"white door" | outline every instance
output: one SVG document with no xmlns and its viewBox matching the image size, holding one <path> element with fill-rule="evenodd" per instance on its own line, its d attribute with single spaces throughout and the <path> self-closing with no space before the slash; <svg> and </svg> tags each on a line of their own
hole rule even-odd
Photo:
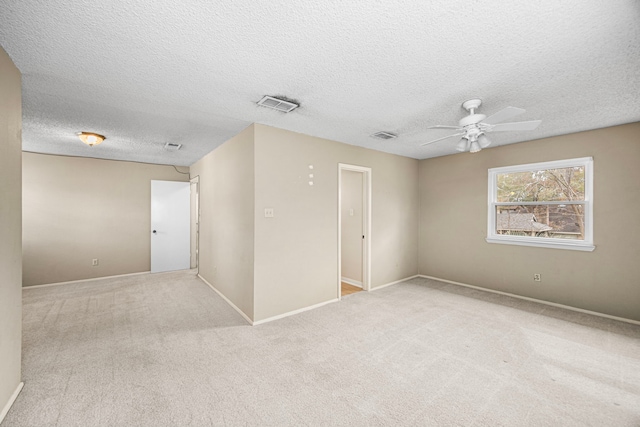
<svg viewBox="0 0 640 427">
<path fill-rule="evenodd" d="M 163 181 L 151 180 L 151 273 L 186 269 L 190 269 L 190 182 Z"/>
</svg>

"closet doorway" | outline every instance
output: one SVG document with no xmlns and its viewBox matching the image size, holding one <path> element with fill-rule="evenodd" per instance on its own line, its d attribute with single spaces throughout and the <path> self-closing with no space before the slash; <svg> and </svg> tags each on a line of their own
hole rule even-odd
<svg viewBox="0 0 640 427">
<path fill-rule="evenodd" d="M 340 163 L 339 167 L 338 228 L 339 232 L 338 241 L 338 298 L 364 290 L 368 291 L 370 287 L 371 196 L 371 168 Z"/>
</svg>

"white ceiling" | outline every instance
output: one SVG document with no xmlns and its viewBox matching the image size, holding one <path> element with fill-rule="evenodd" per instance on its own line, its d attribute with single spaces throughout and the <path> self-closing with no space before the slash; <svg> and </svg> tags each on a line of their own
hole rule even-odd
<svg viewBox="0 0 640 427">
<path fill-rule="evenodd" d="M 23 149 L 30 151 L 188 166 L 253 122 L 257 122 L 333 140 L 420 159 L 455 153 L 456 138 L 420 148 L 419 144 L 448 134 L 445 130 L 425 130 L 433 124 L 455 124 L 465 113 L 460 102 L 477 96 L 485 101 L 479 112 L 488 115 L 509 105 L 524 108 L 528 111 L 514 120 L 544 120 L 535 131 L 491 134 L 494 146 L 636 121 L 640 121 L 640 2 L 636 0 L 505 0 L 361 1 L 325 0 L 318 2 L 272 0 L 196 1 L 156 1 L 96 2 L 89 0 L 0 0 L 0 42 L 23 74 Z M 288 114 L 256 106 L 263 95 L 282 95 L 299 101 L 302 107 Z M 91 148 L 81 143 L 74 133 L 87 130 L 108 136 L 104 144 Z M 380 129 L 399 134 L 398 139 L 383 141 L 368 136 Z M 182 143 L 184 147 L 177 153 L 162 150 L 166 142 Z"/>
</svg>

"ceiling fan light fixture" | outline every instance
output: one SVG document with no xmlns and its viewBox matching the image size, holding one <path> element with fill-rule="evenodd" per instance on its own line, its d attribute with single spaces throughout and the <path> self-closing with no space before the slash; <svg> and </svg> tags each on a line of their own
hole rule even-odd
<svg viewBox="0 0 640 427">
<path fill-rule="evenodd" d="M 468 150 L 472 153 L 475 153 L 481 151 L 480 145 L 479 145 L 478 141 L 475 141 L 475 140 L 471 142 L 470 146 L 470 150 Z"/>
<path fill-rule="evenodd" d="M 478 137 L 478 143 L 481 148 L 487 148 L 491 143 L 491 141 L 483 134 Z"/>
<path fill-rule="evenodd" d="M 463 152 L 467 151 L 469 143 L 469 141 L 465 138 L 463 137 L 456 146 L 456 150 L 462 152 Z"/>
<path fill-rule="evenodd" d="M 483 114 L 477 113 L 477 109 L 483 104 L 480 98 L 476 98 L 465 101 L 461 106 L 470 113 L 458 121 L 458 126 L 438 125 L 431 126 L 426 129 L 451 129 L 454 133 L 420 144 L 420 146 L 424 146 L 448 139 L 462 136 L 462 140 L 455 146 L 456 151 L 464 152 L 468 151 L 472 153 L 478 152 L 492 144 L 491 140 L 486 137 L 484 133 L 491 132 L 520 131 L 535 130 L 540 124 L 542 120 L 536 120 L 504 123 L 504 121 L 524 113 L 525 109 L 509 106 L 487 117 Z"/>
<path fill-rule="evenodd" d="M 106 138 L 102 135 L 90 132 L 78 132 L 77 134 L 80 140 L 87 145 L 91 147 L 101 144 Z"/>
</svg>

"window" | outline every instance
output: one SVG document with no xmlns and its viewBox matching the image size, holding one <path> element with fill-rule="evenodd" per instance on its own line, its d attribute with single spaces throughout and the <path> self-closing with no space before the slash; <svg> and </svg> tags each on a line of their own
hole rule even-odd
<svg viewBox="0 0 640 427">
<path fill-rule="evenodd" d="M 593 189 L 593 161 L 591 157 L 522 165 L 489 169 L 488 220 L 487 242 L 496 243 L 589 251 L 594 250 L 593 239 L 592 197 Z"/>
</svg>

